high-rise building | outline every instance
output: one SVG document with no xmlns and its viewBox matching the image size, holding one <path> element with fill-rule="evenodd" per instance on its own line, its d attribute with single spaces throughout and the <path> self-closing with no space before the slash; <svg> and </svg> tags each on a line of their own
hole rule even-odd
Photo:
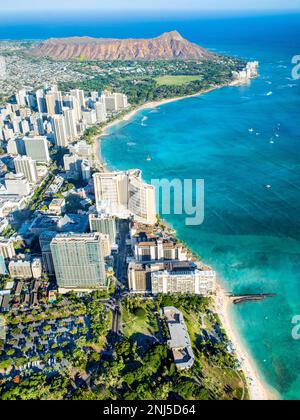
<svg viewBox="0 0 300 420">
<path fill-rule="evenodd" d="M 91 126 L 96 124 L 97 123 L 97 119 L 96 112 L 94 109 L 90 110 L 90 109 L 86 109 L 82 110 L 82 120 L 83 124 L 88 125 L 86 126 Z"/>
<path fill-rule="evenodd" d="M 116 112 L 121 111 L 128 107 L 128 101 L 127 96 L 121 93 L 112 93 L 108 91 L 104 91 L 101 96 L 101 100 L 104 104 L 107 112 Z"/>
<path fill-rule="evenodd" d="M 133 172 L 129 174 L 129 193 L 128 208 L 130 212 L 134 215 L 136 220 L 147 224 L 154 225 L 157 219 L 156 212 L 156 203 L 155 188 L 151 185 L 144 183 L 141 178 L 141 174 L 138 174 Z"/>
<path fill-rule="evenodd" d="M 104 234 L 109 235 L 110 240 L 110 244 L 112 245 L 116 244 L 117 231 L 116 222 L 116 218 L 113 216 L 102 214 L 97 215 L 93 214 L 92 213 L 89 217 L 89 221 L 90 227 L 91 232 L 96 232 Z"/>
<path fill-rule="evenodd" d="M 34 130 L 36 134 L 37 135 L 41 135 L 42 137 L 45 133 L 45 129 L 44 124 L 43 117 L 41 113 L 36 113 L 34 116 L 33 120 L 33 124 Z"/>
<path fill-rule="evenodd" d="M 63 111 L 63 115 L 65 119 L 65 121 L 67 136 L 69 142 L 73 142 L 77 137 L 77 126 L 76 115 L 75 110 L 68 108 L 64 108 Z"/>
<path fill-rule="evenodd" d="M 195 294 L 203 296 L 208 296 L 214 292 L 216 284 L 216 273 L 213 271 L 203 271 L 196 269 L 198 270 L 174 271 L 166 271 L 168 270 L 153 272 L 151 276 L 152 293 L 156 294 L 163 293 L 169 294 L 174 293 Z"/>
<path fill-rule="evenodd" d="M 55 138 L 55 145 L 58 147 L 62 147 L 64 148 L 68 146 L 68 138 L 66 124 L 64 116 L 60 115 L 54 115 L 51 120 Z"/>
<path fill-rule="evenodd" d="M 11 123 L 13 127 L 13 130 L 15 134 L 20 134 L 21 130 L 21 122 L 22 120 L 20 116 L 19 116 L 13 115 L 15 116 L 11 116 Z"/>
<path fill-rule="evenodd" d="M 82 160 L 81 163 L 81 174 L 83 181 L 88 182 L 90 180 L 91 176 L 91 169 L 90 164 L 88 160 Z"/>
<path fill-rule="evenodd" d="M 25 196 L 29 195 L 31 191 L 29 183 L 25 176 L 22 174 L 14 174 L 10 173 L 5 176 L 5 183 L 6 189 L 8 194 L 13 195 Z"/>
<path fill-rule="evenodd" d="M 7 151 L 9 154 L 16 155 L 25 155 L 26 153 L 26 151 L 24 141 L 22 138 L 12 138 L 14 139 L 10 139 L 7 144 Z"/>
<path fill-rule="evenodd" d="M 64 164 L 64 168 L 67 173 L 67 175 L 68 179 L 72 179 L 76 180 L 80 178 L 81 174 L 81 167 L 82 159 L 80 158 L 76 155 L 69 154 L 65 154 L 63 157 Z"/>
<path fill-rule="evenodd" d="M 70 95 L 75 97 L 78 100 L 80 107 L 85 107 L 85 95 L 83 90 L 75 89 L 70 91 Z"/>
<path fill-rule="evenodd" d="M 101 210 L 102 205 L 105 203 L 118 209 L 119 206 L 123 206 L 127 207 L 128 201 L 128 176 L 126 172 L 113 172 L 111 173 L 97 173 L 93 175 L 94 180 L 94 184 L 96 203 L 98 209 Z"/>
<path fill-rule="evenodd" d="M 47 114 L 51 116 L 56 114 L 56 95 L 53 93 L 47 93 L 45 96 L 46 105 L 47 109 Z"/>
<path fill-rule="evenodd" d="M 64 102 L 65 106 L 75 111 L 76 121 L 81 121 L 82 118 L 81 105 L 77 97 L 73 95 L 67 95 L 66 97 L 65 95 Z"/>
<path fill-rule="evenodd" d="M 25 151 L 27 156 L 30 157 L 37 162 L 42 163 L 49 163 L 50 161 L 49 151 L 48 146 L 47 137 L 43 136 L 33 136 L 31 137 L 24 137 Z"/>
<path fill-rule="evenodd" d="M 140 262 L 159 261 L 159 260 L 170 261 L 174 260 L 183 261 L 187 261 L 187 253 L 181 244 L 174 241 L 168 240 L 158 239 L 154 238 L 153 240 L 148 240 L 146 239 L 143 241 L 135 243 L 134 248 L 134 255 L 136 260 Z"/>
<path fill-rule="evenodd" d="M 104 104 L 105 106 L 106 112 L 111 113 L 116 112 L 118 111 L 118 107 L 116 97 L 110 92 L 103 92 L 102 97 L 101 95 L 101 100 Z"/>
<path fill-rule="evenodd" d="M 4 258 L 0 255 L 0 275 L 2 275 L 6 276 L 8 273 Z"/>
<path fill-rule="evenodd" d="M 108 284 L 106 275 L 101 235 L 97 233 L 91 234 L 67 234 L 57 235 L 51 242 L 51 249 L 53 260 L 57 283 L 60 288 L 76 288 L 106 288 Z"/>
<path fill-rule="evenodd" d="M 102 250 L 102 254 L 104 257 L 105 258 L 110 256 L 111 254 L 111 247 L 109 235 L 104 234 L 100 234 L 100 238 Z"/>
<path fill-rule="evenodd" d="M 127 96 L 121 93 L 114 93 L 114 96 L 116 100 L 117 108 L 118 111 L 122 110 L 128 107 L 128 101 Z"/>
<path fill-rule="evenodd" d="M 29 121 L 28 123 L 27 119 L 23 119 L 21 122 L 21 130 L 23 135 L 28 135 L 30 131 Z"/>
<path fill-rule="evenodd" d="M 18 157 L 14 159 L 14 163 L 16 172 L 18 174 L 23 174 L 30 183 L 33 184 L 37 183 L 38 178 L 36 162 L 30 157 L 24 156 L 18 156 Z"/>
<path fill-rule="evenodd" d="M 88 160 L 91 166 L 93 163 L 93 147 L 82 140 L 82 141 L 69 145 L 69 150 L 71 154 L 75 154 L 79 157 L 83 159 Z"/>
<path fill-rule="evenodd" d="M 42 89 L 38 89 L 35 94 L 36 96 L 36 100 L 38 112 L 44 114 L 42 113 L 47 113 L 47 105 L 45 97 L 44 92 Z"/>
<path fill-rule="evenodd" d="M 2 237 L 1 239 L 0 237 L 0 255 L 5 259 L 11 259 L 16 255 L 13 241 L 11 239 L 7 239 Z"/>
<path fill-rule="evenodd" d="M 52 87 L 50 91 L 45 95 L 47 110 L 48 115 L 52 116 L 56 114 L 60 114 L 62 113 L 63 103 L 62 96 L 61 92 L 58 91 L 56 87 Z"/>
<path fill-rule="evenodd" d="M 94 174 L 94 184 L 97 209 L 100 213 L 105 207 L 110 213 L 120 217 L 125 208 L 129 214 L 133 215 L 136 221 L 151 225 L 156 223 L 156 205 L 155 188 L 152 186 L 143 182 L 141 176 L 141 171 L 137 170 L 132 170 L 125 172 L 101 173 Z"/>
<path fill-rule="evenodd" d="M 11 278 L 22 279 L 30 279 L 32 278 L 32 274 L 31 265 L 30 261 L 20 260 L 15 260 L 17 261 L 11 260 L 8 266 Z"/>
<path fill-rule="evenodd" d="M 40 258 L 34 258 L 31 263 L 31 265 L 32 277 L 35 279 L 40 279 L 42 276 L 42 262 Z"/>
<path fill-rule="evenodd" d="M 23 107 L 27 106 L 27 94 L 26 89 L 22 89 L 15 95 L 16 101 L 19 106 Z"/>
<path fill-rule="evenodd" d="M 97 120 L 98 123 L 102 123 L 106 121 L 107 119 L 107 115 L 105 105 L 104 103 L 99 101 L 95 103 L 96 116 Z"/>
</svg>

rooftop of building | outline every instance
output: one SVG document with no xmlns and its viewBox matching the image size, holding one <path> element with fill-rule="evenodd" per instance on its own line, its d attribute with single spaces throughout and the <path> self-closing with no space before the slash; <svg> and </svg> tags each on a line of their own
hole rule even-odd
<svg viewBox="0 0 300 420">
<path fill-rule="evenodd" d="M 186 325 L 184 321 L 183 314 L 177 308 L 173 307 L 164 307 L 162 310 L 167 322 L 171 338 L 168 343 L 173 353 L 174 360 L 178 367 L 183 369 L 187 369 L 191 367 L 194 361 L 194 357 L 190 339 L 188 331 Z"/>
<path fill-rule="evenodd" d="M 81 233 L 83 234 L 66 233 L 58 234 L 53 238 L 52 243 L 61 242 L 66 242 L 64 241 L 71 242 L 98 242 L 101 238 L 102 240 L 103 236 L 96 232 L 94 233 Z"/>
<path fill-rule="evenodd" d="M 30 228 L 32 230 L 38 229 L 39 230 L 44 230 L 48 231 L 50 230 L 60 232 L 70 232 L 83 233 L 87 231 L 88 225 L 88 219 L 86 215 L 73 214 L 69 214 L 62 217 L 60 216 L 43 215 L 39 214 L 34 220 Z"/>
</svg>

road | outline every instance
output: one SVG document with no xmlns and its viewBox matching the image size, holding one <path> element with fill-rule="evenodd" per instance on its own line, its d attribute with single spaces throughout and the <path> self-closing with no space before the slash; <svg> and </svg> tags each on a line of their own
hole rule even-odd
<svg viewBox="0 0 300 420">
<path fill-rule="evenodd" d="M 119 251 L 117 257 L 116 256 L 115 272 L 117 280 L 125 287 L 128 288 L 127 267 L 127 250 L 126 241 L 128 237 L 129 232 L 128 221 L 120 221 L 119 224 L 119 243 L 118 241 Z"/>
</svg>

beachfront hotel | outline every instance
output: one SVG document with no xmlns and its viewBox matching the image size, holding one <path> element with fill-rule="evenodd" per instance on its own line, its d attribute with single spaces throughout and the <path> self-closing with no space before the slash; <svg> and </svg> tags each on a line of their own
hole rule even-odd
<svg viewBox="0 0 300 420">
<path fill-rule="evenodd" d="M 205 297 L 210 295 L 215 291 L 216 279 L 216 273 L 213 271 L 189 270 L 191 269 L 185 270 L 180 269 L 175 271 L 167 270 L 158 271 L 151 273 L 151 285 L 153 294 L 157 294 L 162 293 L 167 294 L 176 293 L 193 294 L 200 295 Z"/>
<path fill-rule="evenodd" d="M 97 211 L 100 213 L 105 212 L 120 218 L 126 218 L 133 216 L 135 221 L 149 225 L 154 225 L 156 222 L 156 200 L 154 187 L 142 181 L 140 170 L 132 170 L 124 172 L 98 173 L 94 174 L 94 186 Z"/>
</svg>

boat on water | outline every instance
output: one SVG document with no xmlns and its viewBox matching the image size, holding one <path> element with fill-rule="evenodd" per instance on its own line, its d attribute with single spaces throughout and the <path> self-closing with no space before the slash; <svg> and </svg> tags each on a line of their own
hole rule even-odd
<svg viewBox="0 0 300 420">
<path fill-rule="evenodd" d="M 152 161 L 152 158 L 149 154 L 146 159 L 148 161 Z"/>
</svg>

